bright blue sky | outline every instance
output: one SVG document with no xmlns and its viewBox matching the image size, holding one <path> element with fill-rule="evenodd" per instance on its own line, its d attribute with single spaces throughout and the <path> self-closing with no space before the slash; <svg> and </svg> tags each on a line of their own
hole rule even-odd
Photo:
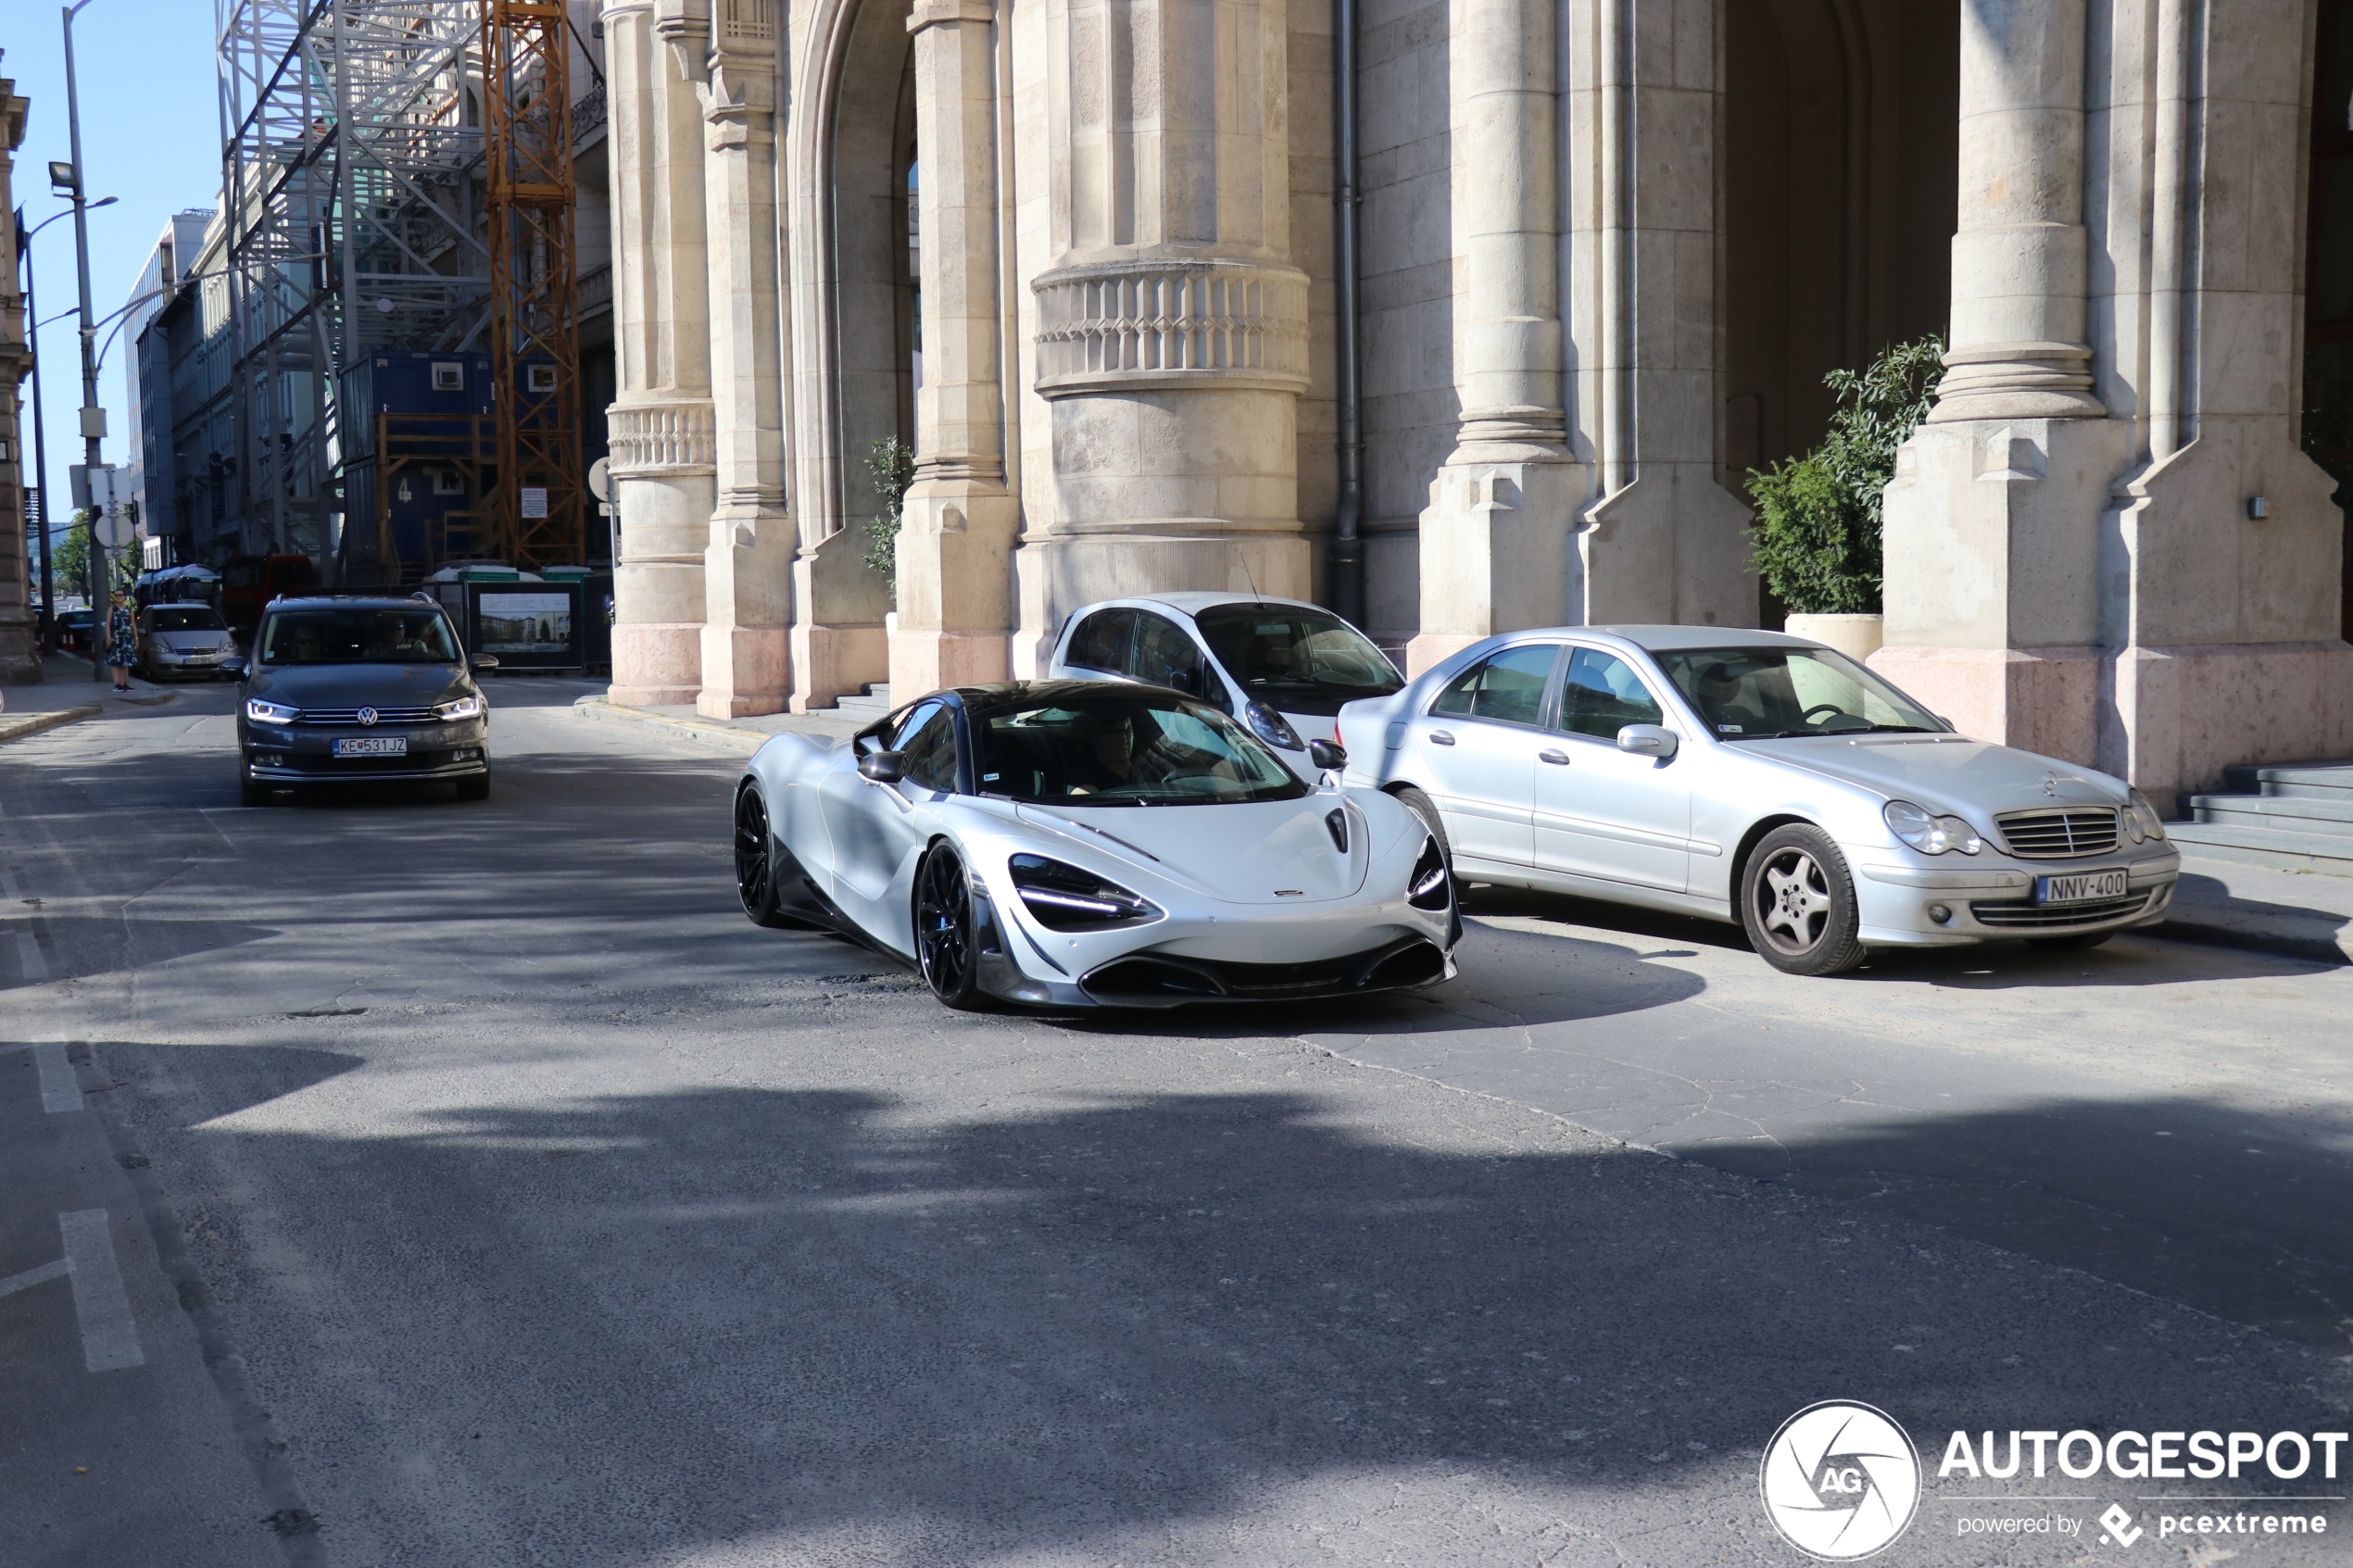
<svg viewBox="0 0 2353 1568">
<path fill-rule="evenodd" d="M 211 5 L 205 0 L 93 0 L 75 20 L 75 47 L 86 179 L 90 197 L 118 196 L 118 204 L 89 215 L 94 315 L 103 317 L 126 303 L 170 212 L 215 206 L 220 182 L 220 147 Z M 0 76 L 14 77 L 18 93 L 31 100 L 24 143 L 15 155 L 13 195 L 31 226 L 65 207 L 48 194 L 47 163 L 70 158 L 59 6 L 39 0 L 6 0 L 0 6 Z M 66 465 L 82 460 L 74 411 L 81 401 L 75 320 L 69 316 L 40 333 L 50 480 L 59 520 L 69 515 Z M 44 319 L 72 308 L 77 297 L 70 218 L 43 231 L 32 245 L 38 307 Z M 105 460 L 127 461 L 125 347 L 118 335 L 100 371 L 100 400 L 109 412 Z"/>
</svg>

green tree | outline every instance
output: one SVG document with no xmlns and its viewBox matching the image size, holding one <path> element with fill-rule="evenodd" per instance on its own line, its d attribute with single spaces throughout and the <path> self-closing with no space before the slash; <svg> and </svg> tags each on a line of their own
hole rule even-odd
<svg viewBox="0 0 2353 1568">
<path fill-rule="evenodd" d="M 53 577 L 59 593 L 80 594 L 87 590 L 91 539 L 87 510 L 74 512 L 69 532 L 55 547 L 52 561 Z"/>
<path fill-rule="evenodd" d="M 881 573 L 891 587 L 895 600 L 895 546 L 901 524 L 904 496 L 913 478 L 915 455 L 912 449 L 894 436 L 873 441 L 866 462 L 881 508 L 867 529 L 868 546 L 862 558 L 867 565 Z"/>
<path fill-rule="evenodd" d="M 1840 369 L 1824 379 L 1840 398 L 1825 438 L 1813 451 L 1749 475 L 1748 488 L 1758 513 L 1750 533 L 1756 549 L 1753 562 L 1775 594 L 1795 613 L 1876 613 L 1881 608 L 1882 583 L 1881 510 L 1884 487 L 1894 477 L 1897 447 L 1927 418 L 1943 371 L 1944 341 L 1933 335 L 1886 348 L 1860 372 Z"/>
</svg>

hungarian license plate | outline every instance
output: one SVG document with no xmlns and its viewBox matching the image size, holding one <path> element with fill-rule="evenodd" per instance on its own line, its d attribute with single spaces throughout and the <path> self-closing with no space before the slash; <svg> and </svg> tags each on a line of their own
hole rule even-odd
<svg viewBox="0 0 2353 1568">
<path fill-rule="evenodd" d="M 363 757 L 405 756 L 408 750 L 408 741 L 406 736 L 336 738 L 332 743 L 332 754 L 336 757 Z"/>
<path fill-rule="evenodd" d="M 2035 880 L 2034 902 L 2043 905 L 2066 905 L 2120 898 L 2128 893 L 2128 872 L 2119 868 L 2060 875 L 2038 876 Z"/>
</svg>

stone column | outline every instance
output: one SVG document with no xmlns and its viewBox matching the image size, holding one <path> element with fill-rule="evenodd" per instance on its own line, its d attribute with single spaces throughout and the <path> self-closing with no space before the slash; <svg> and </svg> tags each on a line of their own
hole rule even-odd
<svg viewBox="0 0 2353 1568">
<path fill-rule="evenodd" d="M 2100 522 L 2110 483 L 2133 456 L 2132 423 L 2111 419 L 2095 396 L 2087 330 L 2084 139 L 2086 19 L 2084 0 L 1975 0 L 1962 8 L 1957 232 L 1953 242 L 1953 318 L 1946 377 L 1931 420 L 1905 445 L 1885 499 L 1885 646 L 1870 662 L 1968 734 L 2088 765 L 2095 759 L 2101 636 L 2097 583 Z"/>
<path fill-rule="evenodd" d="M 915 396 L 917 470 L 904 504 L 896 558 L 897 619 L 888 646 L 893 696 L 1007 678 L 1013 625 L 1010 558 L 1018 523 L 1018 506 L 1007 491 L 1000 379 L 995 68 L 991 0 L 918 0 L 907 25 L 913 37 L 920 206 L 923 383 Z"/>
<path fill-rule="evenodd" d="M 774 82 L 779 26 L 775 0 L 721 0 L 712 26 L 707 74 L 701 87 L 706 123 L 706 210 L 710 229 L 709 285 L 717 493 L 705 558 L 705 619 L 701 641 L 703 681 L 697 709 L 706 717 L 727 718 L 783 711 L 790 696 L 788 646 L 791 574 L 796 540 L 785 497 Z"/>
<path fill-rule="evenodd" d="M 682 0 L 671 0 L 658 24 L 655 0 L 608 0 L 603 9 L 611 126 L 610 146 L 618 397 L 609 411 L 610 475 L 619 530 L 610 700 L 632 705 L 691 704 L 700 689 L 705 544 L 713 500 L 703 197 L 702 115 L 697 93 L 664 41 L 690 38 L 699 58 L 708 24 Z"/>
<path fill-rule="evenodd" d="M 1554 6 L 1548 0 L 1455 0 L 1451 8 L 1449 65 L 1453 132 L 1454 245 L 1465 275 L 1456 308 L 1456 375 L 1463 400 L 1456 445 L 1432 483 L 1420 524 L 1420 628 L 1407 648 L 1407 668 L 1416 673 L 1473 642 L 1496 633 L 1568 621 L 1569 534 L 1587 483 L 1568 447 L 1563 402 L 1563 332 L 1559 310 Z"/>
<path fill-rule="evenodd" d="M 1047 0 L 1052 267 L 1033 280 L 1038 317 L 1037 391 L 1049 402 L 1054 487 L 1047 509 L 1031 495 L 1031 534 L 1015 558 L 1024 646 L 1035 649 L 1077 604 L 1145 589 L 1214 589 L 1309 597 L 1315 580 L 1297 507 L 1296 399 L 1307 384 L 1307 276 L 1290 263 L 1286 9 L 1266 0 Z"/>
</svg>

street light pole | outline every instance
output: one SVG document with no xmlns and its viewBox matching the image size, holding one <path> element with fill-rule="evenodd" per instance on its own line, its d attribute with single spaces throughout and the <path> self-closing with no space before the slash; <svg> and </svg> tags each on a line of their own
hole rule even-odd
<svg viewBox="0 0 2353 1568">
<path fill-rule="evenodd" d="M 36 484 L 41 498 L 42 526 L 39 549 L 42 599 L 41 645 L 45 656 L 56 632 L 55 583 L 53 567 L 55 496 L 46 481 L 43 381 L 44 361 L 39 344 L 40 317 L 36 298 L 37 270 L 31 245 L 43 230 L 71 213 L 58 212 L 26 230 L 19 221 L 19 254 L 23 275 L 28 343 L 32 358 L 32 395 Z M 109 196 L 89 205 L 94 209 L 112 205 L 120 198 Z"/>
<path fill-rule="evenodd" d="M 71 193 L 76 244 L 79 295 L 79 334 L 83 392 L 80 419 L 84 444 L 86 470 L 94 476 L 100 465 L 104 428 L 104 410 L 99 407 L 85 203 L 86 182 L 80 132 L 72 27 L 76 14 L 93 0 L 81 0 L 63 10 L 64 56 L 73 178 Z M 93 682 L 105 678 L 100 646 L 109 639 L 111 628 L 111 562 L 94 515 L 91 530 L 90 583 L 93 611 Z"/>
</svg>

